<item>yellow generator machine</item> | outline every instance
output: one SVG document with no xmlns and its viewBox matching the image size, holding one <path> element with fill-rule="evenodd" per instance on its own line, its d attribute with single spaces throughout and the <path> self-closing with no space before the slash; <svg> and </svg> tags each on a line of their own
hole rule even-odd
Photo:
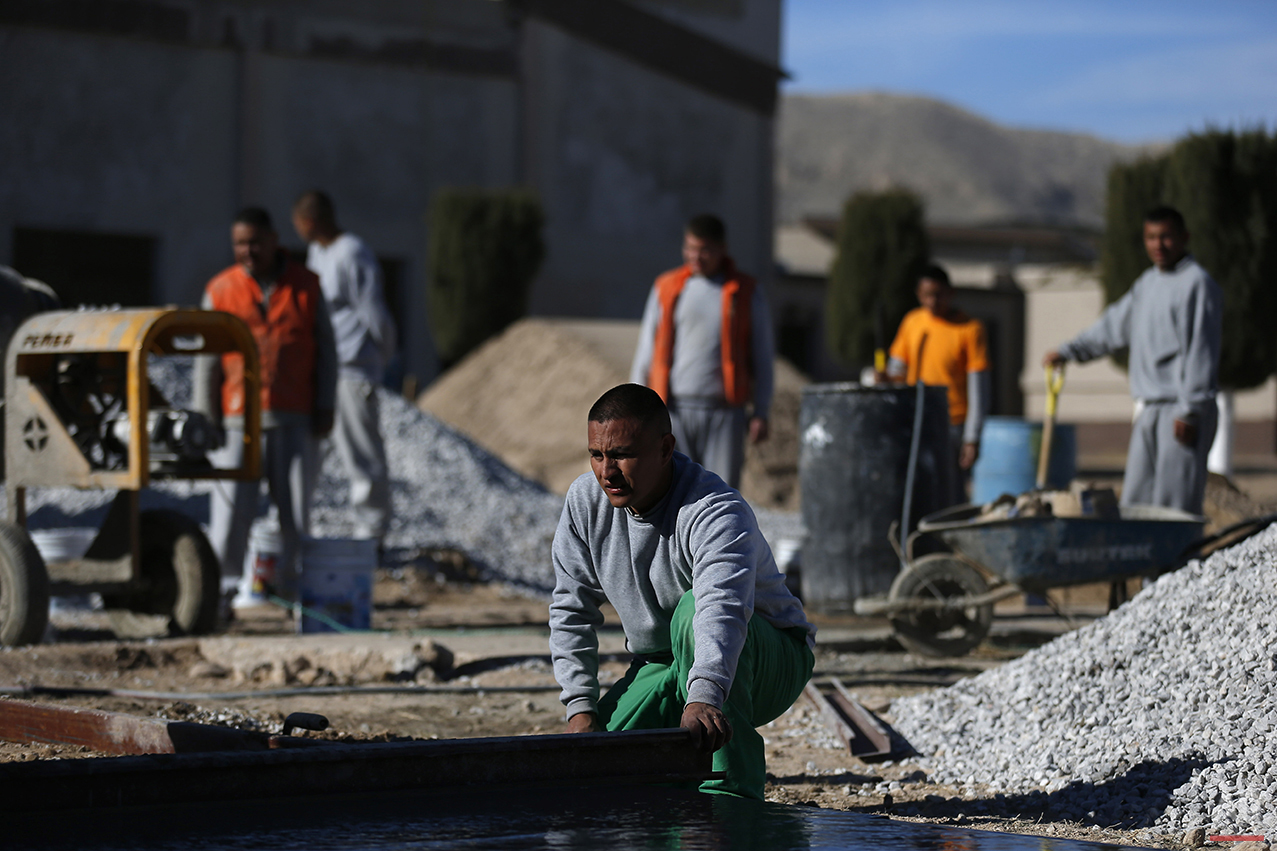
<svg viewBox="0 0 1277 851">
<path fill-rule="evenodd" d="M 0 646 L 39 642 L 46 628 L 50 595 L 101 593 L 115 630 L 122 638 L 159 633 L 201 635 L 217 627 L 220 566 L 197 520 L 174 510 L 139 510 L 139 494 L 152 480 L 255 479 L 260 477 L 260 378 L 256 345 L 246 324 L 229 314 L 200 310 L 148 308 L 48 312 L 31 317 L 14 332 L 5 361 L 4 453 L 8 522 L 0 521 Z M 222 432 L 198 412 L 173 408 L 149 378 L 148 363 L 155 358 L 229 354 L 243 358 L 245 390 L 244 461 L 238 468 L 216 469 L 206 455 L 220 444 Z M 118 490 L 97 533 L 83 558 L 46 564 L 25 529 L 28 488 L 65 488 Z"/>
</svg>

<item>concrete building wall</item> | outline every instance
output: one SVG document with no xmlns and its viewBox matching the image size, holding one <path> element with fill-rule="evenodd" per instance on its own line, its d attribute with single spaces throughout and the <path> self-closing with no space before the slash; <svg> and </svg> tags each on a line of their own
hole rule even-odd
<svg viewBox="0 0 1277 851">
<path fill-rule="evenodd" d="M 680 263 L 681 227 L 690 215 L 710 211 L 724 217 L 732 254 L 743 268 L 766 281 L 771 271 L 771 118 L 712 96 L 576 38 L 549 24 L 529 20 L 523 41 L 528 182 L 538 190 L 546 209 L 549 254 L 532 298 L 532 311 L 544 315 L 638 318 L 655 274 Z"/>
<path fill-rule="evenodd" d="M 689 215 L 710 210 L 724 216 L 739 265 L 766 281 L 771 273 L 772 129 L 766 80 L 779 53 L 780 0 L 654 0 L 634 5 L 695 33 L 687 43 L 722 51 L 704 35 L 751 59 L 714 64 L 755 74 L 741 88 L 658 51 L 608 39 L 605 14 L 586 26 L 570 18 L 546 24 L 563 4 L 528 4 L 524 15 L 515 4 L 475 0 L 133 0 L 134 17 L 92 16 L 69 0 L 0 8 L 0 262 L 12 262 L 14 227 L 144 236 L 155 244 L 155 301 L 194 304 L 210 276 L 231 262 L 228 227 L 235 210 L 251 202 L 270 209 L 286 245 L 301 246 L 287 218 L 292 200 L 308 187 L 331 193 L 342 225 L 363 237 L 401 272 L 401 325 L 408 370 L 428 381 L 436 371 L 425 307 L 427 210 L 438 187 L 534 187 L 546 205 L 548 257 L 531 300 L 536 313 L 637 319 L 654 275 L 680 262 L 681 226 Z M 613 4 L 611 14 L 634 14 L 632 6 Z"/>
<path fill-rule="evenodd" d="M 636 4 L 654 13 L 727 44 L 741 51 L 771 64 L 780 64 L 780 41 L 777 35 L 781 29 L 782 0 L 640 0 Z"/>
<path fill-rule="evenodd" d="M 245 62 L 246 87 L 249 91 L 246 146 L 251 167 L 245 177 L 244 197 L 257 199 L 275 214 L 288 243 L 300 244 L 287 220 L 292 201 L 308 187 L 322 187 L 333 196 L 342 226 L 366 239 L 379 255 L 402 261 L 401 323 L 408 372 L 431 377 L 436 369 L 426 321 L 428 209 L 435 191 L 442 186 L 503 187 L 516 183 L 515 129 L 517 94 L 513 81 L 462 77 L 375 66 L 352 65 L 249 54 Z"/>
<path fill-rule="evenodd" d="M 37 29 L 0 28 L 0 113 L 6 117 L 0 132 L 0 260 L 8 260 L 15 226 L 157 236 L 157 300 L 196 304 L 206 278 L 229 262 L 228 223 L 238 201 L 236 181 L 236 67 L 233 53 Z"/>
</svg>

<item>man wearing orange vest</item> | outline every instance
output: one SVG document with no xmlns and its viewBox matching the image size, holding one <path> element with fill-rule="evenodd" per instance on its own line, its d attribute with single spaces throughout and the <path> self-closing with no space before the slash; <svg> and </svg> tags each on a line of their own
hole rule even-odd
<svg viewBox="0 0 1277 851">
<path fill-rule="evenodd" d="M 727 252 L 724 224 L 718 217 L 706 214 L 693 217 L 684 229 L 683 266 L 658 276 L 647 301 L 630 380 L 653 388 L 668 405 L 678 449 L 735 488 L 739 487 L 746 431 L 754 444 L 766 439 L 773 386 L 773 341 L 769 314 L 763 292 L 752 277 L 738 270 Z"/>
<path fill-rule="evenodd" d="M 231 230 L 235 264 L 215 276 L 207 286 L 201 307 L 233 314 L 247 323 L 257 344 L 260 359 L 262 448 L 263 469 L 278 516 L 283 547 L 276 575 L 277 592 L 287 598 L 294 593 L 300 536 L 309 532 L 310 501 L 319 462 L 318 442 L 333 426 L 337 373 L 337 359 L 333 333 L 317 276 L 279 250 L 277 235 L 266 210 L 252 206 L 238 213 Z M 242 456 L 244 400 L 242 357 L 233 354 L 196 359 L 195 406 L 221 424 L 226 433 L 226 445 L 209 459 L 218 467 L 237 466 Z M 210 497 L 210 541 L 222 564 L 224 595 L 240 582 L 250 528 L 259 508 L 260 482 L 217 482 Z"/>
</svg>

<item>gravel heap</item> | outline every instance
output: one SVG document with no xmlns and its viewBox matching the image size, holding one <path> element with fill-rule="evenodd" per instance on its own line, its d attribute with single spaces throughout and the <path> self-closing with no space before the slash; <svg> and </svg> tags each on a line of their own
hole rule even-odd
<svg viewBox="0 0 1277 851">
<path fill-rule="evenodd" d="M 1161 578 L 1117 611 L 1001 667 L 944 689 L 894 701 L 891 709 L 896 728 L 923 756 L 922 763 L 936 782 L 962 786 L 972 793 L 991 792 L 1009 814 L 1035 810 L 1056 818 L 1130 829 L 1150 827 L 1170 833 L 1201 827 L 1223 834 L 1277 834 L 1277 630 L 1277 531 L 1277 527 Z"/>
<path fill-rule="evenodd" d="M 386 540 L 388 549 L 412 552 L 418 549 L 452 549 L 464 552 L 486 578 L 499 579 L 545 593 L 554 588 L 550 546 L 564 499 L 517 473 L 474 442 L 393 393 L 379 389 L 381 423 L 391 474 L 393 515 Z M 28 502 L 32 528 L 100 525 L 114 492 L 43 488 L 29 491 Z M 313 504 L 312 531 L 318 537 L 345 537 L 353 533 L 345 471 L 329 440 L 326 444 Z M 142 494 L 142 508 L 171 507 L 207 523 L 209 482 L 159 482 Z M 191 394 L 191 358 L 152 358 L 149 376 L 175 407 L 188 407 Z"/>
</svg>

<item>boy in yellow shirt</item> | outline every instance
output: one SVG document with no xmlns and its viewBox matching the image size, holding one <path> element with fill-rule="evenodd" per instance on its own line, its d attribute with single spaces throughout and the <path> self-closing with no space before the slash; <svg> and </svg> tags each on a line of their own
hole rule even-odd
<svg viewBox="0 0 1277 851">
<path fill-rule="evenodd" d="M 913 385 L 920 379 L 927 385 L 946 386 L 951 424 L 951 438 L 960 474 L 956 481 L 963 482 L 979 456 L 980 435 L 989 395 L 989 368 L 985 330 L 982 323 L 952 306 L 953 288 L 947 272 L 939 265 L 931 265 L 921 274 L 916 292 L 920 306 L 905 315 L 890 349 L 886 377 Z M 965 501 L 965 495 L 959 495 L 959 501 Z"/>
</svg>

